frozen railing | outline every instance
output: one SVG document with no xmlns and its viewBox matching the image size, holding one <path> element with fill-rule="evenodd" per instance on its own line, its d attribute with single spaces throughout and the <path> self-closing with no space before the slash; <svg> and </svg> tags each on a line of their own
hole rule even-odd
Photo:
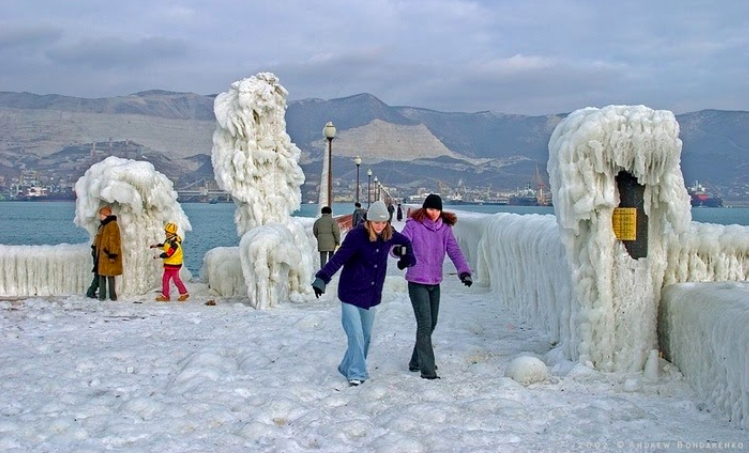
<svg viewBox="0 0 749 453">
<path fill-rule="evenodd" d="M 7 297 L 34 296 L 56 296 L 80 294 L 84 294 L 93 277 L 91 250 L 89 244 L 61 244 L 59 245 L 30 245 L 16 246 L 0 245 L 0 296 Z"/>
</svg>

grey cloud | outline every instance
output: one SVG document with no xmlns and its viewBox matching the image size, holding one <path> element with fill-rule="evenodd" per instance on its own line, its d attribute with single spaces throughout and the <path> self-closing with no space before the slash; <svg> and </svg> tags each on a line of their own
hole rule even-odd
<svg viewBox="0 0 749 453">
<path fill-rule="evenodd" d="M 94 0 L 69 5 L 49 0 L 24 1 L 0 2 L 0 18 L 19 18 L 0 25 L 0 50 L 4 58 L 0 73 L 0 90 L 46 92 L 83 96 L 108 96 L 156 88 L 210 94 L 224 91 L 233 81 L 264 71 L 274 71 L 290 94 L 290 99 L 343 97 L 367 91 L 391 105 L 407 105 L 449 111 L 480 111 L 539 114 L 613 103 L 645 103 L 657 108 L 684 109 L 749 107 L 746 73 L 749 67 L 749 36 L 743 23 L 749 12 L 749 2 L 724 2 L 717 6 L 700 1 L 682 0 L 603 2 L 572 0 L 547 1 L 445 0 L 283 0 L 276 2 L 248 2 L 244 0 L 187 1 L 167 5 L 139 0 L 117 3 L 102 11 Z M 25 52 L 12 52 L 22 46 Z"/>
<path fill-rule="evenodd" d="M 0 51 L 10 50 L 14 51 L 34 49 L 43 46 L 47 46 L 55 43 L 62 37 L 62 30 L 55 26 L 46 25 L 24 26 L 19 27 L 6 25 L 0 28 Z"/>
<path fill-rule="evenodd" d="M 175 39 L 156 37 L 158 38 L 148 38 L 137 41 L 128 41 L 118 38 L 89 39 L 69 46 L 53 49 L 48 52 L 49 58 L 55 63 L 62 65 L 79 65 L 87 67 L 100 69 L 123 68 L 139 69 L 164 60 L 176 60 L 188 54 L 188 46 L 184 41 Z"/>
</svg>

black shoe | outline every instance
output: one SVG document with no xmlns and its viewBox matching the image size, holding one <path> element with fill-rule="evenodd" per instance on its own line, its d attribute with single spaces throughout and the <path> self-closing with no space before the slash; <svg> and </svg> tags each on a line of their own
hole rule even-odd
<svg viewBox="0 0 749 453">
<path fill-rule="evenodd" d="M 412 372 L 416 372 L 420 371 L 420 367 L 414 367 L 410 365 L 409 366 L 409 371 Z M 435 366 L 435 370 L 438 370 L 438 366 L 436 364 Z"/>
<path fill-rule="evenodd" d="M 429 380 L 441 379 L 438 375 L 426 376 L 428 375 L 421 375 L 421 378 Z"/>
</svg>

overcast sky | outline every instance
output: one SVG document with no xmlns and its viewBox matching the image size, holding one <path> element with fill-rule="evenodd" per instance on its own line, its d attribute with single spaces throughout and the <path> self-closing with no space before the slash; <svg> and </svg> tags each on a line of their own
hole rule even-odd
<svg viewBox="0 0 749 453">
<path fill-rule="evenodd" d="M 704 109 L 749 110 L 749 2 L 744 0 L 473 0 L 117 0 L 1 0 L 0 5 L 0 91 L 26 92 L 95 98 L 122 95 L 153 89 L 210 94 L 226 91 L 232 82 L 266 70 L 276 74 L 292 100 L 315 97 L 329 99 L 369 92 L 391 106 L 412 106 L 448 111 L 538 114 L 567 112 L 588 106 L 601 107 L 612 104 L 640 104 L 681 113 Z"/>
</svg>

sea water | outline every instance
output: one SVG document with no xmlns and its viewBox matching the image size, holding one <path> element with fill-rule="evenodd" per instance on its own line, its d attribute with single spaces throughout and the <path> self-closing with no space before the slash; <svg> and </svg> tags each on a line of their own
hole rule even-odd
<svg viewBox="0 0 749 453">
<path fill-rule="evenodd" d="M 91 239 L 87 231 L 76 226 L 73 222 L 75 215 L 75 202 L 0 202 L 0 245 L 30 245 L 89 244 Z M 185 265 L 196 278 L 202 265 L 203 257 L 208 250 L 217 247 L 232 247 L 238 245 L 239 239 L 234 222 L 235 205 L 231 203 L 208 204 L 202 203 L 183 203 L 182 207 L 194 229 L 185 236 L 183 244 L 184 248 Z M 692 208 L 692 216 L 695 221 L 728 225 L 732 224 L 749 225 L 749 208 L 701 208 Z M 507 212 L 523 214 L 553 214 L 553 207 L 542 207 L 491 205 L 446 205 L 444 210 L 459 210 L 491 214 L 499 212 Z M 316 217 L 318 210 L 317 204 L 305 204 L 293 215 L 303 217 Z M 353 210 L 353 204 L 333 204 L 333 215 L 350 214 Z"/>
</svg>

